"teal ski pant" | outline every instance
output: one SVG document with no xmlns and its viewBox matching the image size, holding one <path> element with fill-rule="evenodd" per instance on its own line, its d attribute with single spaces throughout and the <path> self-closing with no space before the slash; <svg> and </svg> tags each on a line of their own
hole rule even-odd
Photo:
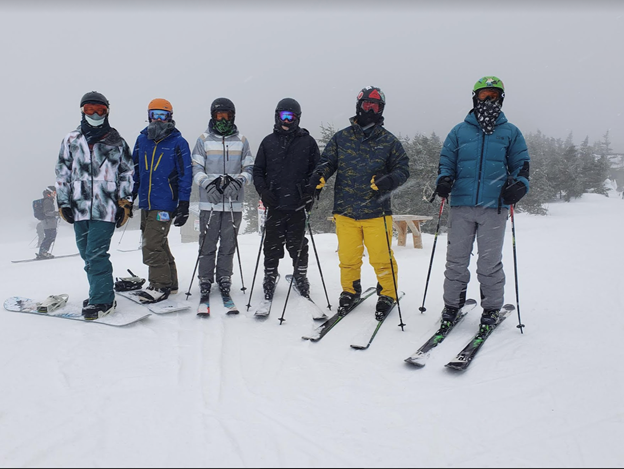
<svg viewBox="0 0 624 469">
<path fill-rule="evenodd" d="M 78 221 L 74 223 L 74 228 L 77 246 L 81 256 L 85 263 L 84 269 L 87 274 L 89 285 L 89 304 L 112 304 L 115 298 L 112 266 L 109 252 L 111 241 L 115 228 L 115 222 L 90 221 Z"/>
</svg>

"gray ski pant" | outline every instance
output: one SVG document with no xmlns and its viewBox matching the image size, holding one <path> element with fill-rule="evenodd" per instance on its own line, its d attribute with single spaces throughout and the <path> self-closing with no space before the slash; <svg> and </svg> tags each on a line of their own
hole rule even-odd
<svg viewBox="0 0 624 469">
<path fill-rule="evenodd" d="M 232 219 L 232 212 L 213 211 L 209 224 L 210 211 L 201 210 L 200 215 L 200 221 L 201 233 L 199 241 L 200 245 L 203 241 L 203 248 L 200 254 L 199 269 L 199 273 L 198 277 L 201 283 L 214 283 L 215 277 L 217 281 L 222 277 L 231 277 L 233 272 L 233 258 L 236 248 L 236 242 L 234 229 Z M 234 221 L 237 231 L 240 226 L 242 218 L 242 212 L 233 212 L 234 217 Z"/>
<path fill-rule="evenodd" d="M 449 218 L 447 254 L 443 298 L 446 306 L 459 307 L 465 303 L 467 287 L 470 279 L 469 265 L 475 239 L 477 243 L 478 253 L 476 274 L 480 285 L 481 305 L 484 309 L 499 309 L 503 306 L 505 278 L 502 261 L 502 251 L 508 214 L 508 209 L 502 207 L 500 215 L 497 208 L 471 207 L 451 207 Z"/>
</svg>

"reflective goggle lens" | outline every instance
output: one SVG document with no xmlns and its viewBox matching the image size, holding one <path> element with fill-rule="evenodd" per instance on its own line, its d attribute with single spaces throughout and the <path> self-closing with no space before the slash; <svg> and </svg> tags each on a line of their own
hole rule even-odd
<svg viewBox="0 0 624 469">
<path fill-rule="evenodd" d="M 380 107 L 379 103 L 370 101 L 363 101 L 361 105 L 362 109 L 366 112 L 372 110 L 375 114 L 380 112 Z"/>
<path fill-rule="evenodd" d="M 279 115 L 280 120 L 284 121 L 288 121 L 291 122 L 295 120 L 295 116 L 293 112 L 289 111 L 281 111 L 280 110 Z"/>
<path fill-rule="evenodd" d="M 161 110 L 150 110 L 149 113 L 149 118 L 152 120 L 156 120 L 167 121 L 171 118 L 171 114 L 169 111 Z"/>
<path fill-rule="evenodd" d="M 214 119 L 218 121 L 221 120 L 231 120 L 231 112 L 227 111 L 216 111 L 215 114 Z"/>
<path fill-rule="evenodd" d="M 105 116 L 108 112 L 108 107 L 102 104 L 84 104 L 81 109 L 84 114 L 89 115 L 97 114 L 100 116 Z"/>
<path fill-rule="evenodd" d="M 482 89 L 477 92 L 477 98 L 481 101 L 483 101 L 489 98 L 489 99 L 494 100 L 498 100 L 500 97 L 500 91 L 496 89 Z"/>
</svg>

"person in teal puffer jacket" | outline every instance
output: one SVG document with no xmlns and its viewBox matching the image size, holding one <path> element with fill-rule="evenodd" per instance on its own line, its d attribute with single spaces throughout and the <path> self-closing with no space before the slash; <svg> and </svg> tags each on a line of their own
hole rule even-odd
<svg viewBox="0 0 624 469">
<path fill-rule="evenodd" d="M 504 302 L 505 276 L 502 263 L 502 252 L 509 206 L 517 203 L 529 190 L 529 156 L 525 140 L 520 130 L 508 121 L 501 109 L 505 93 L 503 82 L 495 76 L 486 76 L 477 81 L 473 89 L 473 108 L 462 123 L 455 126 L 448 135 L 441 151 L 436 189 L 436 194 L 444 199 L 450 197 L 450 209 L 444 291 L 445 307 L 442 314 L 442 326 L 452 324 L 466 300 L 466 290 L 471 275 L 468 268 L 475 238 L 478 246 L 477 274 L 480 287 L 482 312 L 481 327 L 486 329 L 497 323 L 500 310 Z"/>
</svg>

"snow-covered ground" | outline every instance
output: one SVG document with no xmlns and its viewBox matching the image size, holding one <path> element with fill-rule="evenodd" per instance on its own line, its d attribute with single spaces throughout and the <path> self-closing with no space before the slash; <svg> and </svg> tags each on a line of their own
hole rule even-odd
<svg viewBox="0 0 624 469">
<path fill-rule="evenodd" d="M 226 317 L 219 301 L 213 301 L 212 317 L 200 320 L 192 311 L 156 316 L 124 328 L 0 311 L 0 467 L 623 467 L 624 373 L 618 363 L 624 329 L 624 242 L 624 200 L 614 191 L 610 198 L 591 194 L 569 203 L 550 204 L 548 217 L 516 214 L 516 229 L 521 315 L 526 327 L 522 335 L 514 314 L 491 336 L 465 374 L 452 373 L 444 367 L 475 333 L 481 309 L 476 309 L 431 356 L 426 368 L 416 369 L 403 362 L 435 330 L 440 311 L 446 236 L 439 235 L 424 314 L 420 311 L 434 236 L 424 234 L 424 250 L 395 246 L 401 289 L 407 291 L 401 306 L 405 330 L 401 330 L 396 309 L 368 350 L 360 352 L 349 347 L 360 330 L 373 320 L 373 299 L 349 316 L 321 341 L 313 344 L 300 338 L 315 326 L 301 298 L 291 295 L 282 326 L 279 322 L 287 289 L 286 281 L 280 284 L 271 316 L 261 323 L 246 309 L 260 238 L 256 233 L 239 237 L 246 290 L 243 294 L 236 259 L 233 290 L 241 315 Z M 88 286 L 80 257 L 14 265 L 11 260 L 33 256 L 34 223 L 24 223 L 0 243 L 0 298 L 17 295 L 43 299 L 49 294 L 68 293 L 74 305 L 86 298 Z M 138 245 L 139 232 L 117 230 L 111 251 L 116 276 L 127 276 L 126 268 L 145 277 L 140 251 L 119 252 Z M 335 234 L 315 235 L 330 301 L 335 311 L 340 288 Z M 181 244 L 178 228 L 170 236 L 180 275 L 182 301 L 196 261 L 197 244 Z M 504 252 L 507 276 L 506 301 L 516 305 L 510 223 Z M 63 224 L 54 250 L 56 254 L 76 252 L 72 228 Z M 327 305 L 316 263 L 311 256 L 312 296 L 320 306 Z M 364 286 L 375 285 L 373 270 L 365 259 L 362 276 Z M 261 276 L 259 272 L 251 307 L 260 302 Z M 468 294 L 478 300 L 478 285 L 474 274 Z M 145 308 L 120 297 L 119 308 Z M 194 310 L 199 293 L 195 280 L 190 301 Z M 290 261 L 284 259 L 280 271 L 288 274 Z"/>
</svg>

